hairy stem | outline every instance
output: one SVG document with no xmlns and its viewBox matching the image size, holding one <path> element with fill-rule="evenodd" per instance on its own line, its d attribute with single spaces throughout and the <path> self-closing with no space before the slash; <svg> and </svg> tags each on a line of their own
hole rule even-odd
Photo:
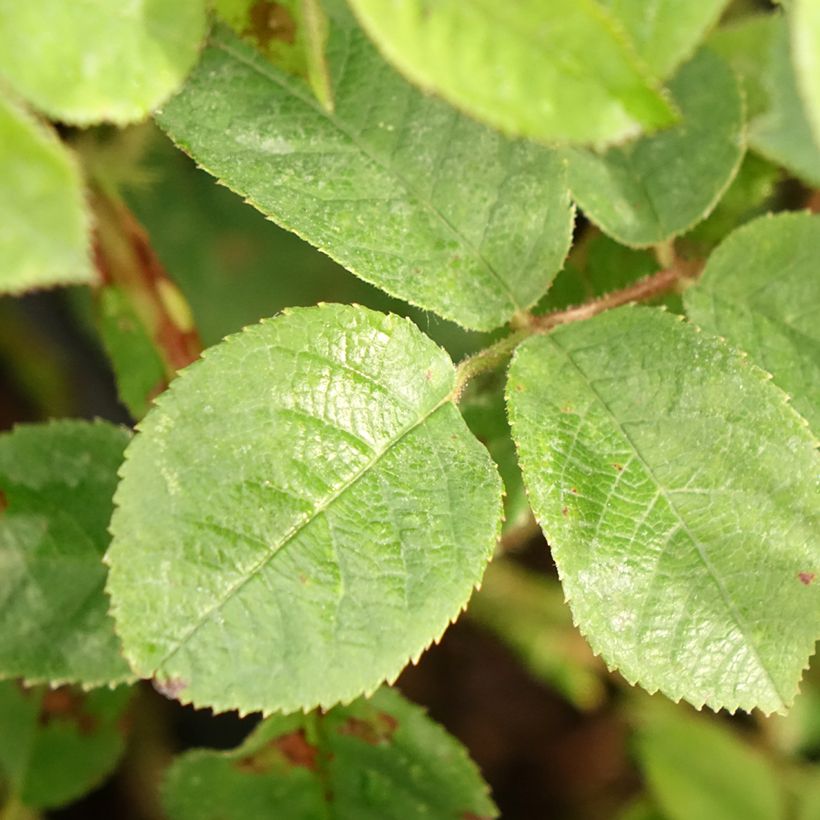
<svg viewBox="0 0 820 820">
<path fill-rule="evenodd" d="M 677 260 L 672 266 L 644 278 L 624 288 L 604 295 L 577 306 L 539 316 L 530 316 L 522 328 L 520 318 L 518 329 L 486 348 L 462 360 L 457 367 L 456 386 L 453 393 L 454 401 L 459 400 L 468 382 L 477 375 L 499 367 L 510 357 L 520 343 L 530 336 L 549 332 L 557 326 L 591 318 L 607 310 L 630 303 L 646 301 L 669 292 L 685 288 L 696 279 L 702 268 L 702 263 Z"/>
</svg>

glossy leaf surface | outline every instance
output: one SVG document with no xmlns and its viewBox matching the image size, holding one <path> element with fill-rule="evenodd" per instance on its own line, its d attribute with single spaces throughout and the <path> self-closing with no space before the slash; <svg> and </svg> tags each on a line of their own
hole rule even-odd
<svg viewBox="0 0 820 820">
<path fill-rule="evenodd" d="M 658 309 L 626 307 L 529 340 L 520 347 L 511 366 L 508 397 L 512 428 L 534 511 L 545 532 L 575 619 L 595 651 L 633 683 L 710 708 L 780 710 L 791 704 L 820 629 L 820 585 L 814 583 L 820 562 L 816 483 L 818 462 L 813 437 L 781 392 L 756 366 L 719 340 Z"/>
<path fill-rule="evenodd" d="M 290 311 L 229 338 L 186 371 L 155 404 L 126 454 L 112 527 L 109 586 L 117 627 L 135 669 L 181 700 L 220 709 L 287 711 L 347 701 L 389 680 L 441 633 L 466 603 L 495 546 L 501 518 L 501 481 L 485 449 L 473 438 L 451 400 L 455 374 L 450 358 L 407 320 L 352 306 L 329 305 Z"/>
</svg>

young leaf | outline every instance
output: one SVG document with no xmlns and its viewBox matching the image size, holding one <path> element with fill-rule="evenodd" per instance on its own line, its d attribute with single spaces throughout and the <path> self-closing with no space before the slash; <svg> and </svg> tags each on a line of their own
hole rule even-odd
<svg viewBox="0 0 820 820">
<path fill-rule="evenodd" d="M 334 114 L 322 108 L 301 81 L 279 70 L 223 28 L 216 30 L 200 64 L 184 88 L 164 109 L 158 120 L 176 142 L 213 173 L 278 223 L 299 234 L 362 278 L 392 294 L 474 329 L 492 329 L 539 299 L 560 267 L 569 246 L 573 215 L 561 160 L 553 151 L 526 142 L 508 140 L 420 92 L 387 67 L 349 16 L 335 13 L 327 54 L 336 95 Z M 203 119 L 203 109 L 214 113 Z"/>
<path fill-rule="evenodd" d="M 292 715 L 271 717 L 264 721 L 238 749 L 227 753 L 204 750 L 189 751 L 174 762 L 163 787 L 164 801 L 170 820 L 209 820 L 236 815 L 246 820 L 267 820 L 273 816 L 297 820 L 321 820 L 333 818 L 355 818 L 359 820 L 409 820 L 425 818 L 490 818 L 498 815 L 479 772 L 459 743 L 395 690 L 381 689 L 369 700 L 360 699 L 345 707 L 338 707 L 321 716 Z"/>
<path fill-rule="evenodd" d="M 465 604 L 494 548 L 501 517 L 501 481 L 485 449 L 472 437 L 452 401 L 456 373 L 448 356 L 407 320 L 354 306 L 326 305 L 292 310 L 226 340 L 182 374 L 148 414 L 127 453 L 111 526 L 114 538 L 106 559 L 111 567 L 108 588 L 127 657 L 142 676 L 156 675 L 158 686 L 186 701 L 221 709 L 287 711 L 347 701 L 392 678 L 440 634 Z"/>
<path fill-rule="evenodd" d="M 23 3 L 6 0 L 0 4 L 0 75 L 21 95 L 52 118 L 79 125 L 108 121 L 122 124 L 142 119 L 177 88 L 195 62 L 206 30 L 207 20 L 204 0 L 189 0 L 179 3 L 156 2 L 112 3 L 101 0 L 79 3 L 56 0 L 34 0 Z"/>
<path fill-rule="evenodd" d="M 128 687 L 120 687 L 112 691 L 103 689 L 86 692 L 67 687 L 51 690 L 41 687 L 27 690 L 15 681 L 0 682 L 0 781 L 22 805 L 37 808 L 53 808 L 75 800 L 99 784 L 115 767 L 124 749 L 124 715 L 131 693 Z"/>
<path fill-rule="evenodd" d="M 813 486 L 817 473 L 817 452 L 805 423 L 787 404 L 784 394 L 745 358 L 719 340 L 658 309 L 626 307 L 530 339 L 519 348 L 511 367 L 508 390 L 511 424 L 534 511 L 547 536 L 576 620 L 595 651 L 633 683 L 710 708 L 781 710 L 791 703 L 820 629 L 818 518 Z"/>
<path fill-rule="evenodd" d="M 759 366 L 772 374 L 776 383 L 791 396 L 795 408 L 806 417 L 815 432 L 820 430 L 820 407 L 817 400 L 820 395 L 820 278 L 817 274 L 817 261 L 820 256 L 820 217 L 804 213 L 781 213 L 760 218 L 732 233 L 710 258 L 702 277 L 683 297 L 687 314 L 703 329 L 726 337 L 730 343 L 746 351 Z"/>
<path fill-rule="evenodd" d="M 649 710 L 637 735 L 638 759 L 655 799 L 668 820 L 691 820 L 696 817 L 711 820 L 782 820 L 784 813 L 783 796 L 778 780 L 780 776 L 761 754 L 737 738 L 728 725 L 722 726 L 716 722 L 665 709 Z"/>
<path fill-rule="evenodd" d="M 112 498 L 128 434 L 125 430 L 103 422 L 60 421 L 42 425 L 22 425 L 0 436 L 0 609 L 3 613 L 3 627 L 0 633 L 0 677 L 21 677 L 34 682 L 76 682 L 88 686 L 122 681 L 131 677 L 113 629 L 103 588 L 106 572 L 101 560 L 109 540 L 107 529 L 112 509 Z"/>
<path fill-rule="evenodd" d="M 625 27 L 639 54 L 657 76 L 666 77 L 682 62 L 692 56 L 698 44 L 717 21 L 728 0 L 656 0 L 648 4 L 645 0 L 601 0 L 601 4 L 610 8 L 614 17 Z"/>
<path fill-rule="evenodd" d="M 613 148 L 600 155 L 586 149 L 567 149 L 570 187 L 577 202 L 587 216 L 605 232 L 623 244 L 640 247 L 659 243 L 687 230 L 710 213 L 736 174 L 744 153 L 744 125 L 742 97 L 731 69 L 714 53 L 702 50 L 680 70 L 669 86 L 682 112 L 682 122 L 674 128 Z"/>
<path fill-rule="evenodd" d="M 674 111 L 610 14 L 590 0 L 526 0 L 501 6 L 477 0 L 411 1 L 397 4 L 386 0 L 352 0 L 351 4 L 363 24 L 389 60 L 421 86 L 432 89 L 457 106 L 504 132 L 550 142 L 611 143 L 649 129 L 670 125 L 675 119 Z"/>
<path fill-rule="evenodd" d="M 89 256 L 89 217 L 83 198 L 81 177 L 73 158 L 52 132 L 0 95 L 0 219 L 0 293 L 19 293 L 26 290 L 64 284 L 82 284 L 94 281 Z"/>
<path fill-rule="evenodd" d="M 798 86 L 801 92 L 807 117 L 813 130 L 815 145 L 820 146 L 820 4 L 815 0 L 795 0 L 790 18 L 794 65 Z"/>
<path fill-rule="evenodd" d="M 812 185 L 820 185 L 820 148 L 814 138 L 799 91 L 792 61 L 788 27 L 784 19 L 777 19 L 769 55 L 760 55 L 760 61 L 765 63 L 767 69 L 765 79 L 768 92 L 769 106 L 765 113 L 752 121 L 749 131 L 749 146 Z"/>
</svg>

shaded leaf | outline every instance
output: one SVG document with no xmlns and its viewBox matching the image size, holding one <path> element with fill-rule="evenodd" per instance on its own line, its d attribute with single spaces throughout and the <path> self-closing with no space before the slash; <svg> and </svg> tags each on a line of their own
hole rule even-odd
<svg viewBox="0 0 820 820">
<path fill-rule="evenodd" d="M 637 736 L 638 759 L 656 801 L 668 820 L 739 820 L 782 820 L 784 813 L 783 797 L 778 781 L 779 775 L 774 768 L 761 754 L 739 739 L 728 725 L 667 709 L 645 715 Z"/>
<path fill-rule="evenodd" d="M 0 436 L 0 609 L 3 613 L 3 627 L 0 631 L 0 677 L 21 677 L 34 682 L 76 682 L 88 686 L 122 681 L 131 677 L 107 612 L 109 603 L 103 592 L 106 572 L 101 559 L 110 539 L 107 530 L 118 469 L 129 437 L 127 431 L 104 422 L 60 421 L 42 425 L 22 425 Z"/>
<path fill-rule="evenodd" d="M 358 820 L 394 820 L 497 817 L 497 813 L 479 773 L 459 743 L 428 718 L 420 708 L 404 700 L 396 690 L 381 689 L 369 700 L 361 699 L 320 716 L 289 715 L 267 718 L 239 748 L 227 753 L 196 749 L 179 757 L 170 770 L 164 786 L 164 801 L 171 820 L 213 820 L 227 816 L 240 816 L 246 820 L 267 820 L 274 815 L 296 820 L 351 818 Z"/>
<path fill-rule="evenodd" d="M 606 143 L 670 124 L 676 119 L 674 111 L 620 29 L 615 19 L 595 2 L 568 0 L 526 0 L 512 4 L 497 5 L 478 0 L 411 0 L 399 4 L 388 0 L 352 0 L 351 5 L 384 54 L 414 81 L 441 94 L 452 103 L 502 131 L 549 142 L 556 141 Z"/>
<path fill-rule="evenodd" d="M 810 583 L 820 564 L 816 494 L 817 456 L 812 435 L 781 393 L 754 364 L 718 340 L 657 309 L 626 307 L 532 338 L 520 347 L 511 366 L 508 393 L 511 424 L 534 511 L 545 532 L 576 620 L 595 651 L 633 683 L 710 708 L 780 710 L 791 704 L 820 628 L 819 584 Z"/>
<path fill-rule="evenodd" d="M 190 0 L 180 3 L 156 2 L 111 3 L 106 0 L 87 0 L 81 3 L 58 0 L 37 0 L 21 3 L 10 0 L 0 2 L 0 75 L 21 95 L 52 118 L 79 125 L 110 121 L 121 124 L 142 119 L 176 89 L 195 62 L 207 25 L 205 0 Z"/>
<path fill-rule="evenodd" d="M 164 109 L 158 120 L 182 149 L 275 221 L 311 242 L 360 277 L 392 294 L 473 329 L 491 329 L 507 321 L 517 311 L 533 304 L 544 292 L 564 260 L 569 244 L 573 218 L 561 159 L 552 151 L 529 143 L 505 139 L 412 87 L 385 64 L 346 13 L 335 13 L 327 54 L 336 94 L 335 113 L 324 111 L 301 81 L 277 69 L 224 29 L 216 30 L 199 66 L 183 89 Z"/>
<path fill-rule="evenodd" d="M 802 213 L 781 213 L 760 218 L 732 233 L 710 258 L 701 279 L 683 295 L 686 311 L 693 321 L 705 330 L 726 337 L 729 342 L 748 353 L 756 364 L 773 375 L 775 382 L 791 396 L 795 408 L 804 415 L 815 431 L 820 430 L 820 278 L 816 273 L 820 253 L 820 217 Z"/>
<path fill-rule="evenodd" d="M 610 8 L 614 17 L 625 27 L 639 54 L 657 76 L 666 77 L 682 62 L 691 57 L 700 41 L 716 22 L 729 0 L 654 0 L 650 4 L 643 0 L 602 0 L 601 4 Z"/>
<path fill-rule="evenodd" d="M 742 98 L 732 71 L 716 54 L 703 49 L 680 70 L 670 84 L 670 89 L 682 112 L 682 123 L 672 128 L 611 149 L 600 155 L 585 149 L 567 150 L 570 186 L 574 197 L 585 214 L 605 232 L 623 244 L 640 247 L 660 243 L 689 229 L 711 212 L 737 172 L 744 153 L 744 122 Z"/>
<path fill-rule="evenodd" d="M 124 748 L 125 711 L 132 691 L 126 686 L 111 690 L 102 689 L 86 692 L 67 687 L 51 690 L 41 687 L 26 690 L 14 681 L 0 682 L 0 778 L 23 805 L 39 808 L 53 808 L 73 801 L 101 783 L 116 766 Z"/>
<path fill-rule="evenodd" d="M 27 290 L 57 285 L 90 283 L 94 280 L 89 257 L 89 216 L 84 202 L 80 174 L 72 156 L 51 131 L 19 108 L 0 96 L 0 204 L 0 259 L 4 260 L 0 274 L 0 293 L 20 293 Z"/>
<path fill-rule="evenodd" d="M 107 556 L 113 609 L 128 658 L 142 676 L 156 675 L 160 687 L 184 701 L 224 709 L 285 711 L 344 702 L 392 678 L 442 632 L 465 604 L 495 546 L 501 514 L 501 483 L 488 455 L 470 433 L 451 401 L 456 373 L 448 356 L 408 321 L 354 306 L 329 305 L 288 311 L 223 342 L 180 376 L 149 412 L 127 452 L 111 527 L 115 537 Z"/>
</svg>

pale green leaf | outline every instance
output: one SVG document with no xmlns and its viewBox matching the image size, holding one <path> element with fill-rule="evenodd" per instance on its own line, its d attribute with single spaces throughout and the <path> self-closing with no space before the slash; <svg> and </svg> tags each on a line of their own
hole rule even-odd
<svg viewBox="0 0 820 820">
<path fill-rule="evenodd" d="M 639 54 L 657 76 L 666 77 L 682 62 L 692 56 L 698 44 L 716 22 L 729 0 L 630 0 L 601 0 L 601 5 L 610 8 L 614 17 L 624 26 Z"/>
<path fill-rule="evenodd" d="M 108 601 L 103 592 L 106 573 L 101 559 L 109 541 L 107 529 L 112 510 L 112 498 L 128 432 L 104 422 L 60 421 L 42 425 L 22 425 L 0 436 L 0 610 L 3 614 L 0 636 L 0 677 L 21 677 L 30 681 L 75 682 L 89 686 L 121 681 L 130 677 L 108 614 Z"/>
<path fill-rule="evenodd" d="M 221 18 L 245 39 L 252 43 L 276 66 L 308 80 L 321 103 L 330 111 L 333 107 L 333 97 L 325 54 L 325 48 L 328 31 L 328 22 L 319 0 L 278 0 L 216 0 L 215 9 Z"/>
<path fill-rule="evenodd" d="M 798 87 L 802 93 L 805 111 L 814 133 L 815 146 L 820 146 L 820 4 L 815 0 L 795 0 L 790 15 L 793 58 Z"/>
<path fill-rule="evenodd" d="M 335 817 L 362 820 L 440 820 L 497 817 L 497 813 L 479 773 L 459 743 L 425 715 L 420 708 L 404 700 L 396 690 L 381 689 L 369 700 L 360 699 L 345 707 L 337 707 L 323 715 L 272 716 L 263 722 L 238 749 L 225 753 L 196 749 L 179 757 L 170 769 L 163 789 L 164 801 L 170 820 L 217 820 L 224 817 L 261 820 L 277 817 L 293 820 L 330 820 Z"/>
<path fill-rule="evenodd" d="M 762 754 L 739 739 L 728 725 L 669 709 L 646 714 L 637 736 L 638 759 L 656 801 L 668 820 L 784 820 L 783 796 L 778 781 L 779 775 Z"/>
<path fill-rule="evenodd" d="M 325 111 L 301 81 L 281 71 L 224 29 L 216 30 L 200 64 L 184 88 L 164 109 L 158 120 L 176 142 L 207 169 L 281 225 L 296 232 L 362 278 L 392 294 L 474 329 L 492 329 L 539 299 L 560 267 L 569 246 L 573 217 L 561 159 L 552 151 L 526 142 L 508 140 L 418 91 L 387 66 L 346 14 L 335 15 L 327 54 L 336 94 L 335 113 Z"/>
<path fill-rule="evenodd" d="M 545 141 L 608 143 L 673 123 L 675 112 L 613 17 L 594 0 L 525 0 L 515 3 L 498 4 L 480 0 L 407 0 L 351 0 L 352 7 L 387 58 L 418 84 L 437 92 L 457 106 L 505 132 Z"/>
<path fill-rule="evenodd" d="M 147 411 L 151 400 L 167 387 L 165 366 L 149 334 L 142 324 L 126 294 L 117 285 L 107 285 L 98 291 L 95 309 L 98 330 L 116 379 L 119 397 L 134 419 L 140 419 Z"/>
<path fill-rule="evenodd" d="M 673 128 L 610 149 L 602 155 L 586 149 L 567 149 L 570 186 L 575 200 L 587 216 L 605 232 L 623 244 L 640 247 L 659 243 L 687 230 L 709 214 L 733 179 L 741 162 L 745 148 L 743 102 L 736 80 L 729 66 L 713 52 L 704 49 L 680 69 L 670 84 L 670 89 L 682 112 L 682 122 Z"/>
<path fill-rule="evenodd" d="M 820 255 L 820 216 L 803 213 L 781 213 L 760 218 L 732 233 L 711 256 L 700 280 L 684 294 L 687 315 L 704 330 L 726 337 L 729 342 L 748 353 L 756 364 L 773 375 L 775 383 L 790 395 L 795 408 L 805 417 L 816 432 L 820 430 L 820 277 L 817 272 Z"/>
<path fill-rule="evenodd" d="M 124 123 L 142 119 L 176 89 L 196 60 L 207 25 L 205 0 L 170 2 L 164 0 L 118 3 L 107 0 L 31 0 L 27 2 L 0 0 L 0 75 L 21 95 L 52 118 L 79 125 L 105 121 Z"/>
<path fill-rule="evenodd" d="M 470 602 L 469 616 L 496 635 L 515 652 L 527 669 L 537 678 L 544 681 L 579 709 L 592 709 L 603 701 L 605 693 L 602 677 L 603 668 L 572 624 L 560 585 L 556 580 L 525 569 L 508 560 L 497 559 L 492 562 L 483 579 L 481 589 Z"/>
<path fill-rule="evenodd" d="M 780 710 L 791 704 L 820 628 L 820 585 L 812 582 L 820 567 L 816 487 L 818 459 L 812 435 L 778 388 L 754 364 L 716 338 L 659 309 L 625 307 L 526 341 L 518 350 L 511 367 L 508 390 L 511 423 L 533 509 L 544 530 L 576 620 L 594 649 L 631 682 L 710 708 Z"/>
<path fill-rule="evenodd" d="M 66 687 L 50 691 L 44 687 L 25 689 L 14 681 L 0 682 L 0 788 L 3 784 L 22 805 L 40 808 L 53 808 L 73 801 L 100 784 L 116 766 L 124 748 L 123 718 L 131 693 L 130 687 L 120 687 L 114 690 L 100 689 L 88 692 Z"/>
<path fill-rule="evenodd" d="M 142 676 L 154 675 L 162 688 L 186 701 L 221 709 L 285 711 L 347 701 L 393 678 L 455 619 L 481 577 L 498 535 L 501 510 L 501 481 L 485 449 L 473 438 L 452 402 L 455 372 L 449 357 L 407 320 L 354 306 L 328 305 L 290 310 L 226 340 L 180 376 L 147 415 L 127 453 L 111 526 L 114 538 L 107 556 L 113 609 L 127 657 Z"/>
<path fill-rule="evenodd" d="M 798 88 L 791 53 L 788 28 L 785 20 L 778 18 L 775 23 L 776 29 L 773 35 L 769 54 L 760 54 L 760 61 L 765 62 L 767 70 L 764 79 L 768 93 L 769 108 L 749 125 L 749 144 L 751 148 L 784 167 L 793 174 L 813 185 L 820 185 L 820 148 L 815 141 Z"/>
<path fill-rule="evenodd" d="M 93 282 L 93 276 L 89 256 L 89 217 L 83 196 L 81 176 L 73 158 L 50 130 L 0 95 L 0 248 L 0 293 L 14 293 L 62 284 L 80 284 Z"/>
</svg>

